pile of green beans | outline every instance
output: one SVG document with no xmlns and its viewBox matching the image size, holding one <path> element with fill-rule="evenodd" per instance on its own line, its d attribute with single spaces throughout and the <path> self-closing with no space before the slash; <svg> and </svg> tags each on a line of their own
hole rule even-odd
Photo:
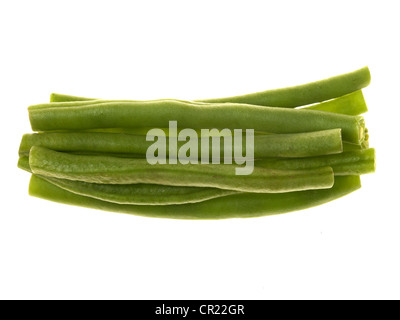
<svg viewBox="0 0 400 320">
<path fill-rule="evenodd" d="M 219 219 L 257 217 L 300 210 L 323 204 L 349 194 L 361 187 L 360 175 L 375 172 L 375 149 L 369 147 L 369 133 L 362 115 L 368 111 L 362 89 L 370 84 L 370 74 L 368 66 L 352 72 L 301 85 L 224 98 L 191 100 L 168 99 L 148 100 L 108 100 L 51 93 L 50 102 L 29 106 L 29 117 L 33 133 L 23 135 L 19 149 L 18 167 L 31 174 L 29 193 L 35 197 L 66 204 L 148 217 L 179 219 Z M 177 138 L 184 128 L 192 129 L 201 136 L 194 141 L 197 149 L 203 151 L 203 139 L 216 138 L 215 142 L 206 145 L 207 156 L 197 153 L 188 157 L 189 163 L 150 164 L 147 152 L 156 137 L 149 138 L 148 130 L 160 128 L 166 137 L 166 157 L 176 154 L 188 142 L 178 139 L 173 143 L 168 139 Z M 243 163 L 224 163 L 225 156 L 233 154 L 237 145 L 221 130 L 254 129 L 254 157 L 250 159 L 254 167 L 249 175 L 236 175 L 236 169 L 245 167 Z M 170 121 L 176 121 L 179 126 L 175 132 L 169 132 Z M 247 150 L 247 141 L 244 135 L 239 143 L 243 150 Z M 211 130 L 208 136 L 203 134 L 202 128 Z"/>
</svg>

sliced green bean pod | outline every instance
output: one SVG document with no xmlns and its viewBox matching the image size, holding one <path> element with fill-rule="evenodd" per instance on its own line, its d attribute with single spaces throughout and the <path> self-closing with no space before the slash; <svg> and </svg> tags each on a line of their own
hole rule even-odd
<svg viewBox="0 0 400 320">
<path fill-rule="evenodd" d="M 246 192 L 264 192 L 273 193 L 326 188 L 332 187 L 334 178 L 332 168 L 328 167 L 302 170 L 278 170 L 255 167 L 251 174 L 245 175 L 236 175 L 239 166 L 228 164 L 224 165 L 212 164 L 158 164 L 150 165 L 146 159 L 138 159 L 120 158 L 105 156 L 93 156 L 73 155 L 33 146 L 29 156 L 29 164 L 33 173 L 44 176 L 92 183 L 115 184 L 132 184 L 139 183 L 181 186 L 209 187 Z"/>
<path fill-rule="evenodd" d="M 30 195 L 36 197 L 60 203 L 77 206 L 101 210 L 137 215 L 145 217 L 180 219 L 215 219 L 244 218 L 257 217 L 285 213 L 293 211 L 301 210 L 320 205 L 347 195 L 361 187 L 360 178 L 357 176 L 350 176 L 336 177 L 334 186 L 330 189 L 293 192 L 276 194 L 268 194 L 246 193 L 217 198 L 197 203 L 165 206 L 145 206 L 125 205 L 112 203 L 78 195 L 62 189 L 48 182 L 37 176 L 32 175 L 29 187 L 29 191 Z"/>
</svg>

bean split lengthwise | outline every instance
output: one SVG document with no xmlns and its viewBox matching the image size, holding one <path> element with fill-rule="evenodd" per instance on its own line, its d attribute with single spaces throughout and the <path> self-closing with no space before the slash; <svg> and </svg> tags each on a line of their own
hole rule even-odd
<svg viewBox="0 0 400 320">
<path fill-rule="evenodd" d="M 29 194 L 35 197 L 71 205 L 149 217 L 180 219 L 217 219 L 257 217 L 307 209 L 345 196 L 361 187 L 360 175 L 375 172 L 375 149 L 369 147 L 369 133 L 362 115 L 368 111 L 362 90 L 371 83 L 368 66 L 352 72 L 301 85 L 224 98 L 203 99 L 187 101 L 178 99 L 138 100 L 107 100 L 52 93 L 49 102 L 30 106 L 28 110 L 33 133 L 23 135 L 19 149 L 18 167 L 31 174 Z"/>
</svg>

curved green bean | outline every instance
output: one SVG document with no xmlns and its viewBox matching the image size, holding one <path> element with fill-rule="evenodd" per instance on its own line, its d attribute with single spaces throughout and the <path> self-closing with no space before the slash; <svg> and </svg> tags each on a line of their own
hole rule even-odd
<svg viewBox="0 0 400 320">
<path fill-rule="evenodd" d="M 184 100 L 176 99 L 165 99 L 143 100 L 117 100 L 95 99 L 88 99 L 90 100 L 73 101 L 57 102 L 47 103 L 43 103 L 29 106 L 28 109 L 30 110 L 51 109 L 58 108 L 77 107 L 81 107 L 95 105 L 99 104 L 114 103 L 129 103 L 138 104 L 155 103 L 159 104 L 168 103 L 189 103 L 195 106 L 203 106 L 212 105 L 209 103 L 205 103 L 201 102 Z"/>
<path fill-rule="evenodd" d="M 293 192 L 277 194 L 268 194 L 246 193 L 228 196 L 209 200 L 197 203 L 166 206 L 146 206 L 124 205 L 107 202 L 75 194 L 62 189 L 46 181 L 39 177 L 32 175 L 29 187 L 29 194 L 32 196 L 60 203 L 107 211 L 131 214 L 147 217 L 178 219 L 215 219 L 244 218 L 257 217 L 285 213 L 293 211 L 301 210 L 320 205 L 351 193 L 361 187 L 360 178 L 357 176 L 350 176 L 336 177 L 334 186 L 330 189 Z"/>
<path fill-rule="evenodd" d="M 229 103 L 205 105 L 195 105 L 190 102 L 164 100 L 162 101 L 130 102 L 119 102 L 101 103 L 78 107 L 68 107 L 44 108 L 36 109 L 30 106 L 29 115 L 33 131 L 70 130 L 79 130 L 109 128 L 128 128 L 141 127 L 164 128 L 169 127 L 169 120 L 175 120 L 180 128 L 205 129 L 210 128 L 251 129 L 273 133 L 296 133 L 317 131 L 341 128 L 343 140 L 354 143 L 359 144 L 364 140 L 364 119 L 360 116 L 352 116 L 313 110 L 304 110 L 263 107 Z"/>
<path fill-rule="evenodd" d="M 297 191 L 301 190 L 330 188 L 333 184 L 334 176 L 331 167 L 302 170 L 276 170 L 256 167 L 251 175 L 236 175 L 236 165 L 200 164 L 171 164 L 167 165 L 161 164 L 150 165 L 145 159 L 120 158 L 105 156 L 91 156 L 73 155 L 33 146 L 29 156 L 29 164 L 33 173 L 44 176 L 92 183 L 115 184 L 133 184 L 138 183 L 183 186 L 210 187 L 245 192 L 267 192 L 271 193 Z"/>
<path fill-rule="evenodd" d="M 220 103 L 224 102 L 237 103 L 241 103 L 264 106 L 277 107 L 284 107 L 291 108 L 315 103 L 343 96 L 363 88 L 369 85 L 371 76 L 367 66 L 352 72 L 305 84 L 290 87 L 268 90 L 260 92 L 237 96 L 223 98 L 207 99 L 200 99 L 195 101 L 211 103 Z M 95 100 L 95 99 L 79 97 L 53 93 L 50 97 L 50 102 L 79 101 Z"/>
<path fill-rule="evenodd" d="M 282 159 L 264 159 L 255 161 L 255 166 L 272 169 L 289 170 L 308 169 L 313 168 L 331 166 L 335 175 L 360 175 L 375 172 L 376 165 L 375 154 L 375 149 L 371 148 L 369 149 L 344 152 L 339 154 L 306 158 Z"/>
<path fill-rule="evenodd" d="M 64 132 L 62 133 L 41 133 L 27 134 L 23 135 L 20 146 L 19 151 L 20 156 L 28 155 L 32 146 L 40 146 L 57 151 L 70 152 L 80 152 L 133 154 L 145 156 L 148 148 L 155 142 L 146 140 L 146 136 L 114 133 L 84 132 Z M 308 157 L 342 152 L 341 129 L 332 129 L 323 131 L 293 134 L 260 135 L 254 136 L 254 158 L 275 157 Z M 234 140 L 232 136 L 230 142 L 223 149 L 225 143 L 224 139 L 219 139 L 217 146 L 220 150 L 214 150 L 212 142 L 207 138 L 197 138 L 197 148 L 201 151 L 201 144 L 207 142 L 210 156 L 217 156 L 222 159 L 225 153 L 229 155 L 233 155 L 234 145 Z M 177 148 L 172 148 L 175 154 L 187 141 L 177 141 Z M 246 150 L 246 139 L 242 138 L 242 150 Z M 169 155 L 169 139 L 166 139 L 166 147 L 167 155 Z"/>
<path fill-rule="evenodd" d="M 224 98 L 208 99 L 201 99 L 196 101 L 211 103 L 231 102 L 238 103 L 246 103 L 255 105 L 291 108 L 323 101 L 342 96 L 349 93 L 359 90 L 369 85 L 371 77 L 367 66 L 352 72 L 313 82 L 301 85 L 284 88 L 270 90 L 249 94 Z"/>
</svg>

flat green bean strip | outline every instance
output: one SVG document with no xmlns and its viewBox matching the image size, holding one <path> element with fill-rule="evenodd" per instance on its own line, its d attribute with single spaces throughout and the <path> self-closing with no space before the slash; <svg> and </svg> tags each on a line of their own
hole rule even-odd
<svg viewBox="0 0 400 320">
<path fill-rule="evenodd" d="M 313 110 L 317 110 L 336 113 L 351 115 L 359 115 L 367 112 L 368 110 L 362 91 L 359 90 L 352 93 L 345 95 L 341 97 L 320 103 L 305 107 L 303 109 Z"/>
<path fill-rule="evenodd" d="M 105 201 L 122 204 L 149 205 L 168 205 L 200 202 L 207 200 L 239 193 L 235 191 L 212 188 L 188 187 L 143 184 L 121 185 L 93 184 L 89 183 L 46 177 L 41 175 L 41 178 L 65 190 L 81 195 Z M 18 163 L 18 167 L 30 173 L 29 157 L 20 157 Z"/>
<path fill-rule="evenodd" d="M 118 102 L 102 103 L 78 107 L 62 107 L 38 109 L 29 107 L 29 115 L 33 131 L 72 130 L 79 130 L 109 128 L 128 128 L 143 127 L 164 128 L 169 127 L 169 120 L 175 120 L 181 128 L 205 129 L 209 128 L 250 129 L 275 133 L 299 133 L 341 128 L 343 140 L 354 143 L 359 144 L 364 140 L 364 119 L 360 116 L 352 116 L 313 110 L 303 110 L 279 108 L 273 108 L 229 103 L 205 105 L 195 105 L 190 102 L 174 101 L 165 101 L 129 102 Z"/>
<path fill-rule="evenodd" d="M 24 134 L 20 146 L 19 153 L 21 156 L 28 155 L 32 146 L 40 146 L 57 151 L 70 152 L 120 153 L 125 154 L 131 153 L 145 156 L 148 148 L 155 142 L 151 141 L 146 141 L 146 137 L 142 135 L 136 135 L 109 133 L 78 132 L 70 132 L 66 133 L 46 133 Z M 342 152 L 341 129 L 332 129 L 323 131 L 293 134 L 259 135 L 254 137 L 254 154 L 255 158 L 273 157 L 308 157 Z M 201 143 L 208 142 L 210 157 L 216 155 L 222 159 L 225 152 L 233 157 L 234 141 L 232 136 L 230 145 L 224 150 L 224 139 L 220 139 L 218 146 L 220 151 L 214 150 L 211 139 L 207 138 L 201 138 L 197 139 L 197 145 L 199 157 L 200 157 Z M 176 153 L 187 141 L 177 141 L 177 146 L 178 150 L 174 150 Z M 246 150 L 246 139 L 242 139 L 242 150 Z M 167 139 L 167 155 L 169 155 L 169 139 Z"/>
<path fill-rule="evenodd" d="M 352 72 L 313 82 L 301 85 L 277 89 L 268 90 L 260 92 L 238 96 L 223 98 L 194 100 L 199 102 L 216 103 L 226 102 L 235 103 L 241 103 L 264 106 L 277 107 L 284 107 L 291 108 L 315 103 L 343 96 L 368 86 L 370 82 L 370 73 L 367 66 Z M 52 93 L 50 97 L 51 102 L 82 101 L 95 100 L 90 98 L 86 98 L 67 95 Z"/>
<path fill-rule="evenodd" d="M 104 156 L 92 156 L 72 155 L 34 146 L 30 149 L 29 162 L 32 173 L 44 176 L 92 183 L 115 184 L 132 184 L 139 183 L 184 186 L 209 187 L 246 192 L 266 192 L 270 193 L 329 188 L 333 186 L 334 178 L 332 168 L 327 167 L 303 170 L 278 170 L 262 168 L 257 168 L 249 175 L 236 175 L 236 165 L 202 164 L 171 164 L 167 165 L 161 164 L 150 165 L 145 159 L 133 159 Z"/>
<path fill-rule="evenodd" d="M 222 197 L 197 203 L 166 206 L 146 206 L 124 205 L 112 203 L 78 195 L 64 190 L 32 174 L 29 186 L 29 194 L 35 197 L 60 203 L 100 210 L 137 215 L 145 217 L 179 219 L 214 219 L 245 218 L 265 216 L 276 214 L 281 214 L 305 209 L 323 204 L 349 194 L 361 187 L 359 176 L 352 176 L 336 177 L 334 186 L 330 189 L 293 192 L 276 194 L 266 194 L 246 193 Z"/>
<path fill-rule="evenodd" d="M 259 167 L 263 167 L 271 169 L 289 170 L 306 169 L 331 166 L 336 176 L 343 175 L 360 175 L 375 172 L 376 165 L 375 160 L 375 149 L 370 149 L 344 152 L 340 154 L 315 157 L 306 158 L 284 159 L 264 159 L 255 161 L 255 166 Z"/>
<path fill-rule="evenodd" d="M 343 114 L 352 115 L 358 115 L 368 112 L 367 106 L 362 92 L 363 91 L 359 90 L 352 93 L 330 100 L 320 103 L 315 104 L 310 106 L 304 107 L 304 109 L 310 109 Z M 96 99 L 79 97 L 61 94 L 52 93 L 51 95 L 50 102 L 60 102 L 83 101 L 106 101 L 104 100 Z M 64 106 L 61 104 L 56 104 L 59 106 Z M 244 101 L 244 103 L 251 103 Z M 112 100 L 115 101 L 121 101 L 119 100 Z"/>
</svg>

